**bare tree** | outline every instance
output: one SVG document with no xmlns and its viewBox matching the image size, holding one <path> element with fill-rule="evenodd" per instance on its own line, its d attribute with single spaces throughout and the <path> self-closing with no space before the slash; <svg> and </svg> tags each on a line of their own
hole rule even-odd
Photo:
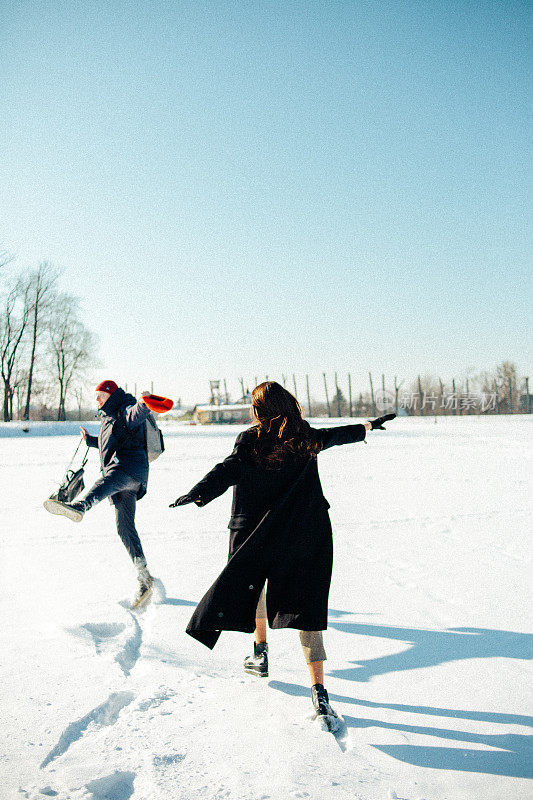
<svg viewBox="0 0 533 800">
<path fill-rule="evenodd" d="M 4 385 L 3 408 L 3 420 L 9 422 L 12 418 L 12 407 L 14 387 L 13 382 L 18 369 L 21 350 L 28 323 L 31 307 L 28 284 L 20 277 L 6 296 L 0 314 L 0 372 Z"/>
<path fill-rule="evenodd" d="M 341 388 L 336 383 L 336 390 L 331 402 L 336 404 L 338 417 L 346 416 L 348 412 L 348 406 L 344 395 Z"/>
<path fill-rule="evenodd" d="M 60 273 L 48 262 L 44 261 L 39 266 L 37 270 L 29 274 L 28 279 L 30 294 L 32 302 L 31 317 L 31 344 L 29 356 L 29 363 L 27 376 L 26 397 L 23 419 L 28 420 L 30 416 L 30 408 L 33 378 L 38 342 L 42 332 L 44 315 L 50 309 L 55 293 L 55 286 Z"/>
<path fill-rule="evenodd" d="M 66 401 L 72 381 L 81 377 L 85 369 L 92 363 L 95 346 L 95 340 L 93 334 L 83 325 L 78 315 L 78 299 L 68 294 L 60 294 L 55 300 L 50 319 L 50 340 L 51 354 L 59 393 L 58 404 L 58 420 L 66 420 Z"/>
<path fill-rule="evenodd" d="M 10 419 L 20 418 L 21 414 L 21 396 L 23 393 L 26 383 L 27 375 L 25 370 L 17 368 L 12 377 L 10 390 L 9 409 L 9 413 Z M 15 407 L 15 399 L 16 401 L 16 410 Z"/>
<path fill-rule="evenodd" d="M 395 410 L 396 414 L 398 414 L 399 404 L 398 395 L 399 397 L 399 391 L 402 386 L 404 382 L 403 380 L 399 385 L 397 381 L 397 376 L 394 377 L 395 400 Z"/>
<path fill-rule="evenodd" d="M 435 377 L 430 374 L 418 375 L 417 379 L 411 383 L 409 393 L 412 399 L 413 406 L 406 409 L 408 414 L 413 415 L 434 415 L 438 413 L 438 404 L 440 388 Z"/>
<path fill-rule="evenodd" d="M 14 260 L 14 256 L 6 250 L 0 250 L 0 269 L 4 266 L 5 266 L 9 263 Z"/>
<path fill-rule="evenodd" d="M 512 362 L 504 360 L 501 364 L 497 365 L 495 373 L 495 383 L 497 395 L 497 399 L 500 408 L 508 413 L 518 409 L 518 384 L 519 380 L 516 365 Z"/>
<path fill-rule="evenodd" d="M 82 406 L 84 394 L 83 388 L 82 386 L 78 386 L 73 393 L 76 400 L 77 405 L 78 409 L 78 420 L 81 421 L 82 419 Z"/>
</svg>

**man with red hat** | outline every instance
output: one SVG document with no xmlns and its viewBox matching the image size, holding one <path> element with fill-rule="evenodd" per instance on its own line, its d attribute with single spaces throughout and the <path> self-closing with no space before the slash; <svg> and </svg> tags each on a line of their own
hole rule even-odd
<svg viewBox="0 0 533 800">
<path fill-rule="evenodd" d="M 137 607 L 147 601 L 152 594 L 153 578 L 148 571 L 146 559 L 135 525 L 136 500 L 141 498 L 146 494 L 149 470 L 145 439 L 144 423 L 151 412 L 143 400 L 149 393 L 144 391 L 139 400 L 119 387 L 113 380 L 103 380 L 96 388 L 96 401 L 99 408 L 98 417 L 101 423 L 98 437 L 90 435 L 86 428 L 80 428 L 88 447 L 99 448 L 102 475 L 81 501 L 66 503 L 55 500 L 46 502 L 45 507 L 52 513 L 63 515 L 78 523 L 91 507 L 107 497 L 115 507 L 117 531 L 137 570 L 139 589 L 133 602 L 133 607 Z"/>
</svg>

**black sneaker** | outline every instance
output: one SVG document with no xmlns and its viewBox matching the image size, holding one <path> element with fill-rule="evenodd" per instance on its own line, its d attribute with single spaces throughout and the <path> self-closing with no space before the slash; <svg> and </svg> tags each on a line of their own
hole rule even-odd
<svg viewBox="0 0 533 800">
<path fill-rule="evenodd" d="M 266 642 L 256 643 L 254 641 L 254 655 L 246 657 L 244 661 L 244 668 L 245 672 L 261 677 L 268 677 L 268 645 Z"/>
<path fill-rule="evenodd" d="M 336 713 L 330 705 L 328 693 L 322 684 L 314 684 L 311 689 L 311 696 L 316 715 L 318 717 L 328 716 L 337 717 Z"/>
</svg>

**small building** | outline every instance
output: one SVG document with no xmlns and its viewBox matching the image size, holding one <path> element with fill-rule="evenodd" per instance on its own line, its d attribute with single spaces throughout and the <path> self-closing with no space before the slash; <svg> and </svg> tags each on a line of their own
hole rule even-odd
<svg viewBox="0 0 533 800">
<path fill-rule="evenodd" d="M 199 404 L 194 407 L 192 417 L 193 423 L 206 424 L 222 423 L 229 424 L 246 424 L 251 422 L 250 410 L 251 408 L 251 403 L 219 404 L 210 404 Z"/>
</svg>

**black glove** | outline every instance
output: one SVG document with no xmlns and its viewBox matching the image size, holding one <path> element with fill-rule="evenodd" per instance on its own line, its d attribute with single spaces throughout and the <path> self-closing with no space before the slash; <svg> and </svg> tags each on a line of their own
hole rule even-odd
<svg viewBox="0 0 533 800">
<path fill-rule="evenodd" d="M 391 413 L 375 419 L 376 420 L 371 420 L 372 427 L 371 430 L 375 430 L 378 429 L 383 430 L 387 430 L 383 426 L 384 422 L 394 419 L 397 415 L 395 413 Z"/>
<path fill-rule="evenodd" d="M 198 503 L 201 498 L 193 496 L 189 493 L 182 496 L 169 505 L 170 508 L 174 508 L 180 506 L 192 503 Z"/>
</svg>

